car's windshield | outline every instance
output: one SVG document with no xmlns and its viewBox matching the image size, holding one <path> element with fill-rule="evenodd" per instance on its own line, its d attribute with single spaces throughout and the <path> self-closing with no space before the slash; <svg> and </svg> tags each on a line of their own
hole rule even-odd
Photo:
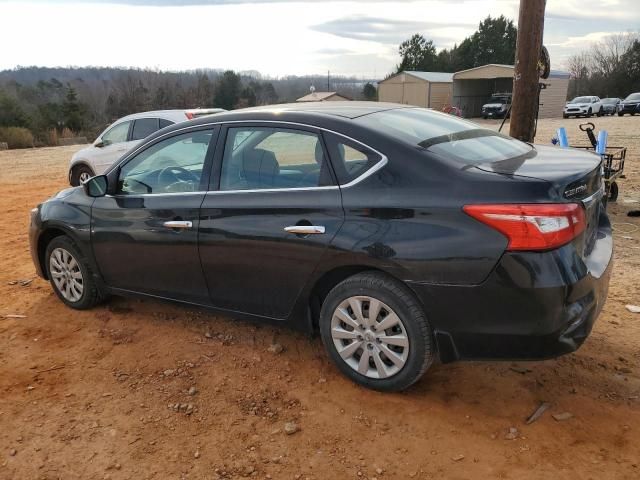
<svg viewBox="0 0 640 480">
<path fill-rule="evenodd" d="M 606 98 L 601 100 L 603 101 L 601 102 L 608 104 L 615 104 L 620 100 L 617 98 Z"/>
<path fill-rule="evenodd" d="M 477 124 L 449 115 L 418 108 L 403 108 L 383 111 L 356 118 L 356 122 L 407 143 L 420 146 L 426 150 L 465 165 L 499 161 L 516 158 L 531 153 L 533 149 L 528 144 L 500 134 L 492 130 L 480 128 Z"/>
<path fill-rule="evenodd" d="M 488 101 L 488 103 L 499 103 L 504 104 L 508 103 L 508 98 L 506 97 L 491 97 Z"/>
<path fill-rule="evenodd" d="M 625 100 L 629 101 L 630 100 L 636 100 L 640 101 L 640 93 L 633 93 L 629 95 Z"/>
<path fill-rule="evenodd" d="M 570 101 L 569 103 L 590 103 L 592 97 L 584 96 L 580 97 L 577 97 Z"/>
</svg>

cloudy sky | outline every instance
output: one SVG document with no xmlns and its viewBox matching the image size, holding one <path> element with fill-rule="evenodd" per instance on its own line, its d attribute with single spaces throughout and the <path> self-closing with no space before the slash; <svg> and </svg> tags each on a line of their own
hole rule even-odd
<svg viewBox="0 0 640 480">
<path fill-rule="evenodd" d="M 419 0 L 412 1 L 366 0 L 333 1 L 313 0 L 61 0 L 0 0 L 0 69 L 22 66 L 132 66 L 175 70 L 201 68 L 227 68 L 237 70 L 257 70 L 266 75 L 308 74 L 327 72 L 364 77 L 380 77 L 390 72 L 398 61 L 397 46 L 403 40 L 418 32 L 433 40 L 438 48 L 449 47 L 474 31 L 482 18 L 503 14 L 517 21 L 519 0 Z M 567 57 L 609 34 L 640 29 L 640 0 L 547 0 L 544 42 L 550 50 L 553 68 L 564 68 Z"/>
</svg>

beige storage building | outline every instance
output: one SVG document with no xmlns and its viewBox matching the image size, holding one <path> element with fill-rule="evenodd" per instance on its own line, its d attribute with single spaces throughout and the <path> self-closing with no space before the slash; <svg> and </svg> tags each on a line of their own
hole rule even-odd
<svg viewBox="0 0 640 480">
<path fill-rule="evenodd" d="M 412 105 L 440 110 L 446 105 L 451 104 L 453 93 L 453 74 L 440 72 L 403 71 L 378 83 L 378 101 L 383 102 L 388 102 Z"/>
<path fill-rule="evenodd" d="M 461 109 L 464 117 L 481 117 L 481 109 L 483 104 L 487 103 L 493 93 L 512 93 L 513 87 L 514 65 L 489 64 L 457 72 L 453 76 L 453 104 Z M 540 81 L 547 86 L 540 93 L 540 103 L 539 118 L 561 118 L 566 99 L 569 81 L 569 74 L 565 72 L 552 70 L 549 78 Z"/>
<path fill-rule="evenodd" d="M 314 91 L 309 94 L 304 96 L 297 99 L 296 102 L 307 102 L 330 101 L 350 101 L 351 99 L 343 95 L 341 95 L 336 92 L 318 92 Z"/>
</svg>

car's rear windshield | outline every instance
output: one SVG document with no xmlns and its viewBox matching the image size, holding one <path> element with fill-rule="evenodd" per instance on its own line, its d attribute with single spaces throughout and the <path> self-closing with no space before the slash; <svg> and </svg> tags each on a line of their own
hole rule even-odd
<svg viewBox="0 0 640 480">
<path fill-rule="evenodd" d="M 356 118 L 356 122 L 407 143 L 419 146 L 443 157 L 465 165 L 474 165 L 511 159 L 530 154 L 534 150 L 528 144 L 500 134 L 493 130 L 485 129 L 476 124 L 451 115 L 418 108 L 401 108 L 397 109 L 382 111 Z"/>
<path fill-rule="evenodd" d="M 640 100 L 640 93 L 632 93 L 634 94 L 630 94 L 625 100 Z"/>
</svg>

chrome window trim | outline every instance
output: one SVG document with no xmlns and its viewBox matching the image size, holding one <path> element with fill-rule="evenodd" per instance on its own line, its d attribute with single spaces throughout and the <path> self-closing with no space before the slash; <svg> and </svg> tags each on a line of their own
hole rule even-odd
<svg viewBox="0 0 640 480">
<path fill-rule="evenodd" d="M 164 195 L 191 194 L 196 194 L 205 193 L 209 194 L 240 193 L 252 193 L 263 192 L 268 193 L 275 192 L 298 191 L 321 190 L 333 190 L 343 188 L 349 188 L 357 184 L 382 169 L 388 162 L 388 157 L 381 152 L 358 140 L 336 131 L 323 127 L 297 122 L 270 120 L 236 120 L 234 121 L 213 122 L 195 126 L 187 126 L 164 134 L 154 139 L 159 141 L 166 137 L 171 136 L 180 132 L 191 129 L 195 129 L 232 124 L 265 123 L 270 124 L 291 125 L 319 130 L 337 135 L 356 143 L 372 151 L 380 156 L 380 160 L 356 178 L 345 184 L 341 184 L 328 186 L 258 189 L 230 190 L 213 190 L 193 192 L 181 192 L 141 194 L 133 195 L 105 195 L 109 197 L 122 197 L 126 198 L 152 196 Z M 144 145 L 140 145 L 130 152 L 118 162 L 112 165 L 104 174 L 107 174 L 127 161 L 141 150 Z"/>
</svg>

